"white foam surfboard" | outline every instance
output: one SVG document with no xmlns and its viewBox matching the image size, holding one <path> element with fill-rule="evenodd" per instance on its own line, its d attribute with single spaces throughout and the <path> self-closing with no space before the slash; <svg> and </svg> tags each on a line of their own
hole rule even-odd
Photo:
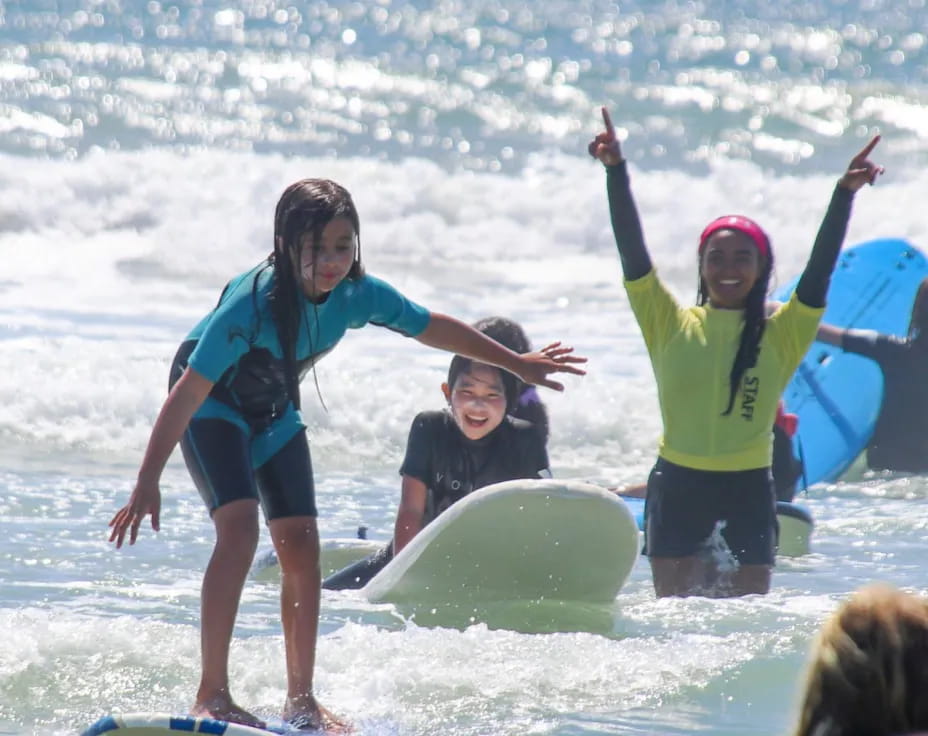
<svg viewBox="0 0 928 736">
<path fill-rule="evenodd" d="M 131 713 L 103 717 L 83 732 L 81 736 L 161 736 L 184 733 L 209 734 L 220 736 L 268 736 L 268 734 L 296 734 L 301 733 L 279 721 L 268 723 L 266 730 L 209 718 L 197 718 L 192 716 L 149 713 Z"/>
<path fill-rule="evenodd" d="M 626 581 L 640 552 L 639 530 L 627 505 L 611 492 L 589 483 L 553 480 L 516 480 L 481 488 L 457 502 L 420 532 L 394 559 L 361 590 L 371 602 L 430 604 L 477 603 L 523 601 L 611 602 Z"/>
</svg>

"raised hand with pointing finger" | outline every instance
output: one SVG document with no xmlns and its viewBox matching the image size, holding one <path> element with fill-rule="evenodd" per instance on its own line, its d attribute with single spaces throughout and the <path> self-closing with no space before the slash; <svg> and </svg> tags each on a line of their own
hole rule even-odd
<svg viewBox="0 0 928 736">
<path fill-rule="evenodd" d="M 606 131 L 598 134 L 588 145 L 588 150 L 591 156 L 599 160 L 606 166 L 614 166 L 620 163 L 623 159 L 619 142 L 616 136 L 613 123 L 606 107 L 602 107 L 601 111 Z"/>
<path fill-rule="evenodd" d="M 851 161 L 846 172 L 839 181 L 839 186 L 855 193 L 866 184 L 873 185 L 879 175 L 884 174 L 884 168 L 871 162 L 868 157 L 881 139 L 881 135 L 876 135 L 870 141 Z"/>
</svg>

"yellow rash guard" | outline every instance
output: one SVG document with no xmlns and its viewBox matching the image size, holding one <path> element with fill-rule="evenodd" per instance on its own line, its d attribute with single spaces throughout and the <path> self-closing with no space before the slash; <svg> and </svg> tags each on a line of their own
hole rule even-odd
<svg viewBox="0 0 928 736">
<path fill-rule="evenodd" d="M 641 328 L 649 353 L 657 384 L 663 426 L 658 455 L 675 464 L 700 470 L 733 471 L 769 467 L 772 455 L 772 429 L 779 397 L 814 338 L 824 309 L 808 307 L 794 296 L 769 317 L 761 342 L 757 365 L 745 372 L 731 412 L 723 417 L 730 393 L 729 376 L 740 338 L 744 311 L 716 309 L 708 305 L 682 308 L 657 277 L 653 268 L 644 277 L 624 283 L 633 310 Z"/>
</svg>

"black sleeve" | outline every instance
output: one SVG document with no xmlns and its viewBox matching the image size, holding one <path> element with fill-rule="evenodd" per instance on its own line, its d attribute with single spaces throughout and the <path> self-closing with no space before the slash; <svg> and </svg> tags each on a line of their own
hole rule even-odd
<svg viewBox="0 0 928 736">
<path fill-rule="evenodd" d="M 616 165 L 607 167 L 607 190 L 612 226 L 625 278 L 630 281 L 641 278 L 651 271 L 652 265 L 644 240 L 640 220 L 634 200 L 632 196 L 626 162 L 623 161 Z"/>
<path fill-rule="evenodd" d="M 409 432 L 405 456 L 399 472 L 403 475 L 409 476 L 417 479 L 428 485 L 430 478 L 430 473 L 434 444 L 434 439 L 441 430 L 440 426 L 441 412 L 422 412 L 415 417 Z"/>
<path fill-rule="evenodd" d="M 869 358 L 878 362 L 882 362 L 895 352 L 904 349 L 905 340 L 894 336 L 884 335 L 871 330 L 855 330 L 851 329 L 844 332 L 841 346 L 844 351 L 854 353 Z"/>
<path fill-rule="evenodd" d="M 359 589 L 365 586 L 376 574 L 380 572 L 393 557 L 393 540 L 388 544 L 364 558 L 341 569 L 328 576 L 322 583 L 322 589 L 335 590 Z"/>
<path fill-rule="evenodd" d="M 803 304 L 815 308 L 824 307 L 831 275 L 845 236 L 850 215 L 854 192 L 838 185 L 834 191 L 827 211 L 819 229 L 810 257 L 797 285 L 796 290 L 797 297 Z"/>
</svg>

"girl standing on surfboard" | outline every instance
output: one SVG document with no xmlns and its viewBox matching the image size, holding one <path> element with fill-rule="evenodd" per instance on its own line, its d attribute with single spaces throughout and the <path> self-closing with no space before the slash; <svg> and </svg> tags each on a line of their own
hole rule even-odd
<svg viewBox="0 0 928 736">
<path fill-rule="evenodd" d="M 769 238 L 754 221 L 739 215 L 720 217 L 706 225 L 697 243 L 699 286 L 696 307 L 681 307 L 657 276 L 648 253 L 630 187 L 627 166 L 606 108 L 602 109 L 606 129 L 589 144 L 589 153 L 605 165 L 611 218 L 631 306 L 641 327 L 656 378 L 663 425 L 657 461 L 649 477 L 646 507 L 646 546 L 657 596 L 700 594 L 728 596 L 768 592 L 775 551 L 775 498 L 770 476 L 773 425 L 779 396 L 813 339 L 823 311 L 828 284 L 848 223 L 854 193 L 883 172 L 867 158 L 879 140 L 877 135 L 854 159 L 838 183 L 793 298 L 768 317 L 765 303 L 774 260 Z M 716 586 L 718 567 L 706 549 L 717 528 L 739 564 L 724 586 Z"/>
<path fill-rule="evenodd" d="M 261 503 L 281 567 L 281 607 L 288 685 L 283 717 L 300 728 L 340 728 L 344 724 L 317 703 L 312 692 L 320 597 L 319 547 L 313 477 L 308 444 L 300 411 L 299 381 L 308 369 L 337 344 L 347 330 L 371 323 L 388 327 L 429 346 L 459 353 L 516 373 L 524 382 L 561 390 L 563 386 L 547 377 L 553 372 L 584 373 L 572 364 L 585 361 L 557 342 L 526 356 L 514 353 L 465 324 L 412 303 L 385 282 L 365 274 L 360 255 L 358 214 L 348 190 L 327 179 L 303 179 L 286 188 L 276 207 L 273 252 L 265 261 L 228 283 L 215 308 L 193 329 L 178 351 L 171 370 L 171 389 L 156 421 L 129 502 L 112 517 L 110 541 L 135 543 L 141 521 L 148 515 L 156 532 L 160 525 L 160 475 L 175 445 L 180 441 L 186 463 L 217 529 L 215 546 L 203 579 L 201 622 L 202 675 L 192 713 L 257 726 L 262 721 L 233 702 L 226 669 L 237 606 L 259 537 L 258 507 Z"/>
<path fill-rule="evenodd" d="M 423 411 L 414 418 L 409 434 L 405 457 L 400 470 L 402 478 L 401 497 L 392 540 L 379 550 L 331 575 L 323 582 L 324 589 L 359 589 L 365 585 L 428 524 L 451 505 L 479 488 L 508 480 L 551 477 L 546 447 L 548 428 L 546 409 L 533 389 L 506 371 L 456 354 L 450 364 L 447 381 L 440 387 L 449 407 L 446 411 Z M 532 349 L 519 323 L 500 317 L 492 317 L 476 322 L 474 328 L 517 353 L 529 353 Z"/>
</svg>

